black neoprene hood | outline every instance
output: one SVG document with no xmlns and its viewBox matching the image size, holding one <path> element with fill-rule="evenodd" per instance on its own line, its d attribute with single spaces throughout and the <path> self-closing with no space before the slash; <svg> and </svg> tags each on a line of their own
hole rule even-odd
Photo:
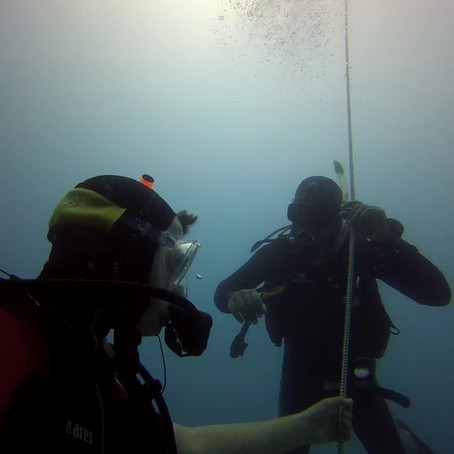
<svg viewBox="0 0 454 454">
<path fill-rule="evenodd" d="M 141 219 L 149 222 L 156 227 L 164 230 L 168 228 L 175 217 L 175 213 L 171 208 L 154 190 L 147 187 L 143 184 L 131 178 L 120 176 L 108 175 L 92 177 L 80 183 L 75 188 L 82 188 L 94 191 L 118 205 L 127 209 L 127 212 L 136 216 Z"/>
<path fill-rule="evenodd" d="M 304 197 L 315 197 L 319 199 L 322 199 L 327 202 L 340 206 L 342 202 L 342 192 L 340 188 L 333 180 L 323 176 L 312 176 L 303 180 L 298 187 L 295 193 L 294 202 L 297 203 Z"/>
<path fill-rule="evenodd" d="M 147 283 L 154 256 L 158 246 L 157 242 L 153 241 L 131 223 L 132 218 L 152 226 L 156 231 L 165 231 L 177 216 L 170 206 L 154 190 L 131 178 L 112 175 L 102 175 L 90 178 L 80 183 L 64 197 L 55 210 L 50 222 L 48 237 L 53 249 L 40 277 L 55 278 L 78 278 L 120 280 Z"/>
</svg>

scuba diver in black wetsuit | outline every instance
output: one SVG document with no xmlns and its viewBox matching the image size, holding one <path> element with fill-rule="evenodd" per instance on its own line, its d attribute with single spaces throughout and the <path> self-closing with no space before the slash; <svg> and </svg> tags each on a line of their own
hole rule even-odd
<svg viewBox="0 0 454 454">
<path fill-rule="evenodd" d="M 450 288 L 443 274 L 412 245 L 402 239 L 403 227 L 397 220 L 387 218 L 383 209 L 353 202 L 342 205 L 342 191 L 333 180 L 320 176 L 313 176 L 302 181 L 288 210 L 288 219 L 292 222 L 289 234 L 282 234 L 273 240 L 266 239 L 247 262 L 218 285 L 214 296 L 215 304 L 222 312 L 232 314 L 241 324 L 254 324 L 264 315 L 267 329 L 272 342 L 279 346 L 284 342 L 284 351 L 279 398 L 279 415 L 287 415 L 302 410 L 324 396 L 339 394 L 341 375 L 345 307 L 349 261 L 350 227 L 353 231 L 355 250 L 352 283 L 352 315 L 350 333 L 348 382 L 347 393 L 354 399 L 353 429 L 369 454 L 400 454 L 406 452 L 398 428 L 385 400 L 390 398 L 404 406 L 410 405 L 408 399 L 396 392 L 380 387 L 374 373 L 376 360 L 384 355 L 391 331 L 395 328 L 387 314 L 379 293 L 377 280 L 381 280 L 420 304 L 438 306 L 447 305 L 451 298 Z M 230 356 L 243 355 L 245 327 L 231 347 L 241 348 Z M 432 452 L 420 442 L 420 452 Z M 293 452 L 309 452 L 309 446 Z"/>
<path fill-rule="evenodd" d="M 320 443 L 336 439 L 337 417 L 340 408 L 346 415 L 342 430 L 347 439 L 351 431 L 351 398 L 325 399 L 307 410 L 285 419 L 278 418 L 257 422 L 186 427 L 173 422 L 164 400 L 162 387 L 140 363 L 139 348 L 143 336 L 157 336 L 165 326 L 165 343 L 179 356 L 199 356 L 205 351 L 212 323 L 210 315 L 200 311 L 183 296 L 184 277 L 200 245 L 196 241 L 186 242 L 183 237 L 197 218 L 184 211 L 177 213 L 152 189 L 152 178 L 144 178 L 143 184 L 128 177 L 102 175 L 85 180 L 69 191 L 56 207 L 50 220 L 48 238 L 52 244 L 50 255 L 38 278 L 23 280 L 2 271 L 10 279 L 0 279 L 0 453 L 55 452 L 70 454 L 97 454 L 150 452 L 156 454 L 203 454 L 282 453 L 307 443 Z M 108 333 L 112 333 L 113 343 L 108 342 Z"/>
</svg>

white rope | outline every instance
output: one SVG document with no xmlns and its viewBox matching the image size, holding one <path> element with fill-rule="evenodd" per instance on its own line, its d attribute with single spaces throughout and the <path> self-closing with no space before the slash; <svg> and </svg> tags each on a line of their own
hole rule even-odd
<svg viewBox="0 0 454 454">
<path fill-rule="evenodd" d="M 347 398 L 347 388 L 349 364 L 349 352 L 350 340 L 351 318 L 354 280 L 355 242 L 353 230 L 350 230 L 349 247 L 349 261 L 347 279 L 347 290 L 345 307 L 344 330 L 342 353 L 342 363 L 341 372 L 340 395 Z M 349 41 L 349 19 L 348 0 L 345 0 L 344 5 L 345 35 L 345 66 L 346 70 L 345 74 L 346 86 L 347 118 L 348 139 L 349 161 L 350 189 L 350 200 L 355 200 L 354 172 L 353 165 L 353 143 L 352 132 L 351 109 L 350 72 Z M 338 454 L 344 453 L 344 441 L 340 430 L 343 416 L 341 410 L 339 413 L 339 427 Z"/>
<path fill-rule="evenodd" d="M 342 350 L 342 364 L 341 371 L 340 394 L 341 397 L 347 397 L 347 388 L 349 364 L 350 333 L 354 282 L 353 283 L 354 275 L 355 249 L 355 241 L 353 229 L 350 230 L 349 245 L 349 259 L 347 279 L 347 289 L 345 305 L 344 330 Z M 344 441 L 339 429 L 338 452 L 340 453 L 344 453 Z M 342 425 L 342 413 L 340 410 L 339 417 L 339 425 Z"/>
<path fill-rule="evenodd" d="M 344 41 L 345 39 L 345 66 L 346 70 L 345 74 L 346 86 L 347 118 L 348 141 L 349 159 L 350 188 L 350 196 L 351 200 L 355 200 L 354 174 L 353 165 L 353 143 L 352 132 L 351 109 L 350 73 L 349 41 L 349 19 L 348 0 L 345 0 L 344 14 L 345 26 Z"/>
</svg>

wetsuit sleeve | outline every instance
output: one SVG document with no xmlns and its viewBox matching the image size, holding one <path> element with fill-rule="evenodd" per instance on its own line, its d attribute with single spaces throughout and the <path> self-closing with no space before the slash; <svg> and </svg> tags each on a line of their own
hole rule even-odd
<svg viewBox="0 0 454 454">
<path fill-rule="evenodd" d="M 277 258 L 276 253 L 276 249 L 272 243 L 261 248 L 243 265 L 218 285 L 215 292 L 214 299 L 215 304 L 219 310 L 225 313 L 229 313 L 227 305 L 229 298 L 233 293 L 242 289 L 253 289 L 269 278 L 272 266 L 273 258 Z"/>
<path fill-rule="evenodd" d="M 8 408 L 12 402 L 12 398 L 18 393 L 21 388 L 34 379 L 48 379 L 50 367 L 50 359 L 46 342 L 36 328 L 23 318 L 5 309 L 0 307 L 0 422 L 0 426 L 4 422 Z"/>
<path fill-rule="evenodd" d="M 391 235 L 382 242 L 378 242 L 372 246 L 374 250 L 374 255 L 376 260 L 373 266 L 375 276 L 408 297 L 421 304 L 435 306 L 440 306 L 448 304 L 451 299 L 451 289 L 443 273 L 430 261 L 421 254 L 416 247 L 403 240 L 399 235 Z"/>
</svg>

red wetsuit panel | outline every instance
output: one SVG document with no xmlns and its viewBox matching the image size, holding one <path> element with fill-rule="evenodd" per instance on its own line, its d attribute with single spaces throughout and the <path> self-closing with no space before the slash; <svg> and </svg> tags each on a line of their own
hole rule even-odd
<svg viewBox="0 0 454 454">
<path fill-rule="evenodd" d="M 35 326 L 25 319 L 14 313 L 0 307 L 0 422 L 3 420 L 8 404 L 15 391 L 24 383 L 31 378 L 40 376 L 45 380 L 49 378 L 50 364 L 50 360 L 47 343 Z"/>
</svg>

